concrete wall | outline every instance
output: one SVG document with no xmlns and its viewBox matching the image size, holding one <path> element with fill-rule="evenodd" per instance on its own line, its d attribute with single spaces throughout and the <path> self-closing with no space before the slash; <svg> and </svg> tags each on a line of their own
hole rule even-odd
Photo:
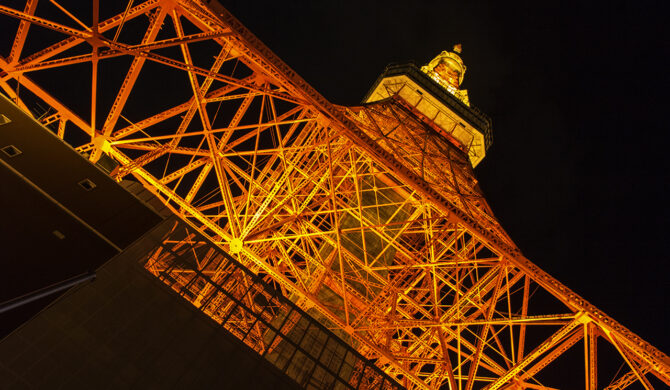
<svg viewBox="0 0 670 390">
<path fill-rule="evenodd" d="M 289 389 L 298 388 L 297 384 L 153 277 L 140 267 L 137 260 L 150 249 L 141 240 L 100 268 L 96 280 L 73 289 L 0 342 L 0 388 L 91 388 L 158 388 Z"/>
</svg>

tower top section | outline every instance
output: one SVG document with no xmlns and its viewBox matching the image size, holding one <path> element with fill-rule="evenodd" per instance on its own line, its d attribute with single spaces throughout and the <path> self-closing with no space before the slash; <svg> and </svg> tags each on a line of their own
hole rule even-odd
<svg viewBox="0 0 670 390">
<path fill-rule="evenodd" d="M 420 69 L 414 63 L 389 65 L 377 80 L 362 102 L 369 103 L 393 97 L 416 112 L 420 117 L 433 123 L 438 131 L 468 155 L 472 166 L 476 166 L 485 156 L 487 149 L 492 144 L 491 119 L 476 108 L 470 105 L 467 90 L 460 89 L 467 68 L 460 56 L 462 48 L 460 44 L 454 46 L 453 51 L 443 51 Z"/>
<path fill-rule="evenodd" d="M 460 43 L 453 47 L 453 52 L 443 51 L 426 65 L 421 67 L 421 71 L 429 75 L 435 81 L 460 100 L 469 107 L 469 101 L 467 91 L 459 89 L 462 84 L 466 68 L 459 54 L 463 51 Z"/>
</svg>

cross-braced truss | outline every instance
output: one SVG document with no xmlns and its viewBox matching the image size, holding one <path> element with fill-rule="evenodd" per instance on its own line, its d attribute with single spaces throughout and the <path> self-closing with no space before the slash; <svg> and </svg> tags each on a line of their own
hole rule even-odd
<svg viewBox="0 0 670 390">
<path fill-rule="evenodd" d="M 119 164 L 110 174 L 117 179 L 134 176 L 188 222 L 331 329 L 402 384 L 410 388 L 493 389 L 573 388 L 576 382 L 587 389 L 622 389 L 632 385 L 649 389 L 656 383 L 670 384 L 670 359 L 534 265 L 521 254 L 496 220 L 478 188 L 468 158 L 397 97 L 360 107 L 341 108 L 326 101 L 219 5 L 192 0 L 134 0 L 125 5 L 92 2 L 87 10 L 66 8 L 57 1 L 28 1 L 17 9 L 1 5 L 2 23 L 15 23 L 16 36 L 5 43 L 0 61 L 0 88 L 21 107 L 34 113 L 45 126 L 94 161 L 110 156 Z M 204 268 L 205 260 L 184 266 L 184 278 L 194 267 L 214 281 L 229 280 L 225 270 Z M 182 287 L 192 292 L 184 296 L 198 306 L 209 291 L 184 279 Z M 169 252 L 155 254 L 150 271 L 159 274 L 160 262 Z M 189 237 L 179 242 L 166 242 L 163 247 L 193 245 Z"/>
</svg>

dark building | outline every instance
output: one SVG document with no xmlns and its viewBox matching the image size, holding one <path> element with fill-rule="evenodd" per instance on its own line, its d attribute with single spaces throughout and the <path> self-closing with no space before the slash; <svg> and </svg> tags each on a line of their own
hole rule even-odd
<svg viewBox="0 0 670 390">
<path fill-rule="evenodd" d="M 17 205 L 4 214 L 2 237 L 12 243 L 6 254 L 17 262 L 12 282 L 4 286 L 3 302 L 19 291 L 30 291 L 78 274 L 95 272 L 94 279 L 87 277 L 51 303 L 45 298 L 13 308 L 21 299 L 7 302 L 1 307 L 5 316 L 12 315 L 3 324 L 4 333 L 11 331 L 0 343 L 0 384 L 5 388 L 254 388 L 281 389 L 306 388 L 356 388 L 358 382 L 366 387 L 401 388 L 340 339 L 210 242 L 205 248 L 218 253 L 213 260 L 249 277 L 253 282 L 246 286 L 243 295 L 256 292 L 254 300 L 263 300 L 265 307 L 284 310 L 283 322 L 296 322 L 290 328 L 268 322 L 265 336 L 278 345 L 263 357 L 244 343 L 245 337 L 237 337 L 181 297 L 166 285 L 170 272 L 165 270 L 159 281 L 146 270 L 151 255 L 167 238 L 182 239 L 185 230 L 207 241 L 185 223 L 174 216 L 154 197 L 135 182 L 116 183 L 102 166 L 92 164 L 0 94 L 0 110 L 4 121 L 0 136 L 2 187 L 2 203 Z M 263 313 L 245 305 L 231 288 L 227 291 L 216 285 L 228 311 L 244 312 L 256 322 L 264 322 Z M 194 261 L 188 250 L 175 255 L 174 262 L 182 265 Z M 47 160 L 59 162 L 46 167 L 42 163 Z M 363 371 L 355 372 L 362 362 Z M 28 318 L 27 322 L 10 331 Z"/>
</svg>

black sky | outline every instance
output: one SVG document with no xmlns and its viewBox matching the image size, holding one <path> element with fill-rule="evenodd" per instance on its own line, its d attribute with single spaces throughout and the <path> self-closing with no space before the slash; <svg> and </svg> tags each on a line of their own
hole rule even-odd
<svg viewBox="0 0 670 390">
<path fill-rule="evenodd" d="M 414 61 L 421 65 L 443 50 L 462 42 L 467 69 L 464 85 L 472 103 L 493 118 L 494 142 L 486 158 L 475 171 L 496 215 L 526 256 L 578 293 L 665 352 L 670 348 L 668 333 L 669 243 L 670 200 L 668 196 L 670 159 L 666 152 L 669 139 L 666 113 L 669 47 L 661 2 L 584 2 L 577 4 L 538 2 L 472 2 L 468 5 L 445 1 L 409 1 L 359 2 L 355 1 L 267 2 L 228 0 L 221 2 L 278 55 L 327 98 L 337 104 L 357 104 L 388 63 Z"/>
<path fill-rule="evenodd" d="M 485 160 L 475 170 L 496 216 L 527 257 L 578 293 L 666 353 L 670 351 L 668 302 L 670 247 L 667 224 L 670 219 L 669 191 L 668 123 L 666 109 L 670 47 L 662 2 L 500 2 L 402 1 L 277 1 L 219 0 L 283 60 L 334 104 L 356 105 L 388 63 L 414 61 L 420 65 L 456 43 L 463 43 L 463 58 L 468 68 L 464 83 L 472 103 L 493 118 L 494 141 Z"/>
</svg>

